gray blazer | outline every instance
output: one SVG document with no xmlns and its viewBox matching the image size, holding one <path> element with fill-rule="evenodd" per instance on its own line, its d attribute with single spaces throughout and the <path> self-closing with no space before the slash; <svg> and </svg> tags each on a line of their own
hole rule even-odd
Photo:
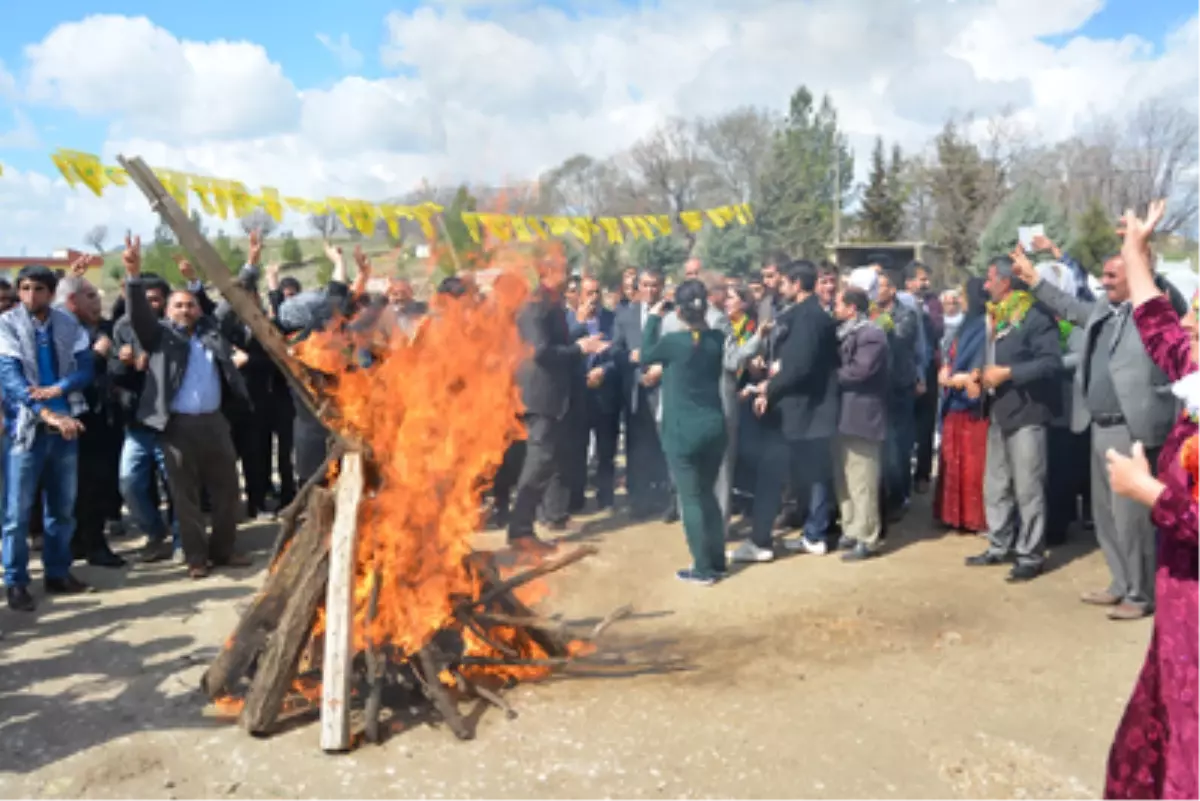
<svg viewBox="0 0 1200 801">
<path fill-rule="evenodd" d="M 1171 381 L 1153 362 L 1147 354 L 1131 314 L 1127 314 L 1114 333 L 1109 365 L 1120 408 L 1134 439 L 1142 441 L 1147 448 L 1157 448 L 1163 444 L 1173 425 L 1178 413 L 1178 401 L 1170 392 Z M 1086 385 L 1089 360 L 1102 323 L 1115 312 L 1107 300 L 1083 301 L 1065 293 L 1043 280 L 1034 287 L 1034 296 L 1061 318 L 1084 328 L 1085 340 L 1075 372 L 1072 418 L 1072 430 L 1082 432 L 1090 425 L 1091 419 L 1086 400 Z"/>
</svg>

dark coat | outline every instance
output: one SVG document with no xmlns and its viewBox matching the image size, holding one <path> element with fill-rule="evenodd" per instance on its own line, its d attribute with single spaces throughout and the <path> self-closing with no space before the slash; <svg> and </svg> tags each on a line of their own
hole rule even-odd
<svg viewBox="0 0 1200 801">
<path fill-rule="evenodd" d="M 604 414 L 614 414 L 620 410 L 622 403 L 622 378 L 612 346 L 603 353 L 580 357 L 580 368 L 584 377 L 586 393 L 590 406 Z M 598 332 L 604 341 L 613 343 L 615 327 L 615 314 L 607 309 L 601 308 L 597 313 Z M 573 341 L 586 337 L 589 333 L 586 322 L 577 321 L 574 311 L 568 309 L 567 316 L 568 324 Z M 595 368 L 603 368 L 604 377 L 600 386 L 593 388 L 586 388 L 586 374 Z"/>
<path fill-rule="evenodd" d="M 780 371 L 767 382 L 767 407 L 780 411 L 783 436 L 790 440 L 806 440 L 832 437 L 837 432 L 839 411 L 837 372 L 839 358 L 835 324 L 814 295 L 791 307 L 778 319 L 777 324 L 785 332 L 776 345 L 775 357 L 780 363 Z"/>
<path fill-rule="evenodd" d="M 518 316 L 518 326 L 521 337 L 532 350 L 529 357 L 519 367 L 517 379 L 521 390 L 526 412 L 559 420 L 565 417 L 569 408 L 573 381 L 577 380 L 581 351 L 572 338 L 567 322 L 566 311 L 561 301 L 553 298 L 540 288 Z"/>
<path fill-rule="evenodd" d="M 190 336 L 167 321 L 159 319 L 147 301 L 144 286 L 139 278 L 129 278 L 126 283 L 130 324 L 138 341 L 150 357 L 136 413 L 137 422 L 159 431 L 164 430 L 169 420 L 171 404 L 182 383 L 190 355 Z M 196 334 L 202 342 L 214 355 L 222 382 L 222 409 L 233 417 L 246 414 L 249 409 L 249 397 L 241 375 L 233 363 L 231 346 L 221 335 L 214 319 L 206 313 L 197 321 Z M 210 304 L 201 303 L 202 310 Z"/>
<path fill-rule="evenodd" d="M 838 430 L 843 434 L 881 443 L 886 437 L 888 378 L 888 345 L 886 333 L 875 324 L 865 323 L 844 337 L 839 345 L 840 363 L 837 373 L 841 394 Z"/>
<path fill-rule="evenodd" d="M 610 349 L 614 363 L 621 377 L 621 390 L 624 400 L 633 413 L 643 409 L 652 412 L 657 407 L 661 385 L 650 388 L 641 385 L 642 365 L 633 363 L 630 358 L 633 351 L 641 351 L 643 343 L 642 302 L 633 302 L 617 310 L 614 319 L 614 328 L 613 345 Z"/>
<path fill-rule="evenodd" d="M 1048 424 L 1058 414 L 1062 400 L 1059 380 L 1063 368 L 1059 329 L 1051 313 L 1040 303 L 1035 302 L 1019 325 L 1007 329 L 992 342 L 991 364 L 1011 367 L 1012 378 L 996 389 L 987 403 L 991 420 L 1006 434 L 1027 426 Z"/>
</svg>

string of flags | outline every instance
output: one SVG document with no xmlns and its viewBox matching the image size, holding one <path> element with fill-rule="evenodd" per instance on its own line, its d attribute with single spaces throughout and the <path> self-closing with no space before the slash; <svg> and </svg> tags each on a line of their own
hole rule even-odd
<svg viewBox="0 0 1200 801">
<path fill-rule="evenodd" d="M 183 210 L 189 210 L 192 195 L 206 214 L 223 219 L 239 219 L 261 209 L 280 222 L 285 209 L 302 214 L 334 214 L 345 228 L 372 237 L 380 223 L 386 225 L 392 238 L 399 239 L 401 220 L 417 221 L 427 241 L 436 238 L 435 216 L 446 212 L 442 205 L 431 202 L 409 205 L 371 202 L 343 197 L 329 197 L 316 201 L 294 196 L 281 196 L 275 188 L 261 187 L 254 193 L 241 182 L 196 175 L 173 170 L 154 168 L 154 173 Z M 571 235 L 585 245 L 603 236 L 611 243 L 623 243 L 626 238 L 650 240 L 673 233 L 676 221 L 688 234 L 700 231 L 707 223 L 720 228 L 754 222 L 750 204 L 742 203 L 711 208 L 681 211 L 677 215 L 651 214 L 594 217 L 461 212 L 461 219 L 473 241 L 480 244 L 487 236 L 503 242 L 526 242 Z M 80 151 L 59 149 L 50 157 L 72 189 L 82 185 L 100 197 L 108 187 L 125 187 L 131 181 L 123 168 L 103 164 L 98 156 Z"/>
</svg>

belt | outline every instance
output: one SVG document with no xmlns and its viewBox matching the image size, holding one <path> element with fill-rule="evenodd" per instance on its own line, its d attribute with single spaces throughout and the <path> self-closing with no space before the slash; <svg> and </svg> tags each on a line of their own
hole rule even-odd
<svg viewBox="0 0 1200 801">
<path fill-rule="evenodd" d="M 1093 415 L 1092 419 L 1096 426 L 1105 428 L 1126 424 L 1126 419 L 1123 414 L 1117 413 L 1112 414 L 1107 414 Z"/>
</svg>

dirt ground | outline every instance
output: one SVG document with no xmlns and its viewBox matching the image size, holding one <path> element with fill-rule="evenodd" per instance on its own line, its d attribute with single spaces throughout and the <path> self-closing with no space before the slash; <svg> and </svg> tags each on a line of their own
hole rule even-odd
<svg viewBox="0 0 1200 801">
<path fill-rule="evenodd" d="M 1020 798 L 1099 797 L 1108 745 L 1144 653 L 1151 623 L 1113 623 L 1076 600 L 1080 592 L 1105 585 L 1104 559 L 1082 536 L 1052 556 L 1050 573 L 1029 585 L 1009 586 L 1002 568 L 965 569 L 961 560 L 981 547 L 977 538 L 930 531 L 927 507 L 920 506 L 893 532 L 886 557 L 857 565 L 805 554 L 746 569 L 713 589 L 676 582 L 672 572 L 687 562 L 682 532 L 661 524 L 620 527 L 620 520 L 593 519 L 575 539 L 598 544 L 601 553 L 559 574 L 545 608 L 574 620 L 600 617 L 623 602 L 635 605 L 636 615 L 611 629 L 611 644 L 655 659 L 678 660 L 686 669 L 620 677 L 569 677 L 521 686 L 508 694 L 520 717 L 511 721 L 492 708 L 481 713 L 476 740 L 460 743 L 439 725 L 421 724 L 343 756 L 322 755 L 315 723 L 267 739 L 253 739 L 234 726 L 204 717 L 198 679 L 262 577 L 255 569 L 190 583 L 174 565 L 143 566 L 121 572 L 82 568 L 80 574 L 103 590 L 77 599 L 44 601 L 35 617 L 0 612 L 0 797 L 249 797 L 948 797 Z M 245 534 L 260 549 L 268 547 L 274 527 L 264 525 Z M 499 546 L 499 535 L 488 534 L 480 544 Z"/>
</svg>

